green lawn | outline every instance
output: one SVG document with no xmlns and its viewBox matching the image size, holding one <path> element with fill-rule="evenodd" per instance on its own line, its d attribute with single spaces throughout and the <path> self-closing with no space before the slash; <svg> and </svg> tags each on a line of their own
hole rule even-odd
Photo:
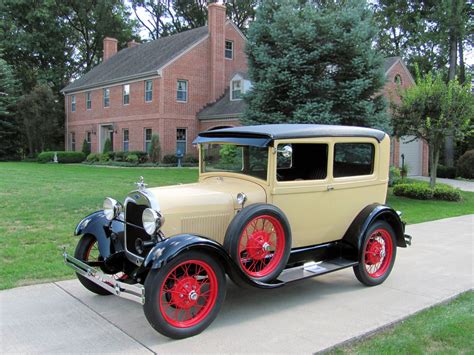
<svg viewBox="0 0 474 355">
<path fill-rule="evenodd" d="M 379 333 L 365 340 L 336 349 L 330 354 L 423 354 L 427 353 L 448 354 L 474 354 L 474 292 L 467 292 L 451 302 L 423 311 L 388 330 Z"/>
<path fill-rule="evenodd" d="M 126 194 L 135 187 L 133 184 L 141 174 L 150 186 L 158 186 L 197 181 L 198 169 L 186 169 L 107 168 L 83 165 L 63 165 L 28 163 L 0 163 L 0 240 L 2 247 L 0 251 L 0 289 L 4 289 L 27 284 L 73 277 L 73 272 L 62 264 L 61 253 L 64 246 L 72 253 L 78 240 L 72 234 L 75 226 L 84 216 L 100 208 L 104 197 L 110 196 L 122 201 Z M 432 201 L 418 201 L 389 195 L 388 204 L 404 212 L 404 219 L 409 223 L 413 223 L 442 218 L 474 213 L 474 193 L 463 193 L 464 201 L 460 203 Z"/>
</svg>

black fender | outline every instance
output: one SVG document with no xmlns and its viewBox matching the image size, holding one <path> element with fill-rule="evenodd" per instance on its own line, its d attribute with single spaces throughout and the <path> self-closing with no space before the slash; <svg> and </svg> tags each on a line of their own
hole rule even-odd
<svg viewBox="0 0 474 355">
<path fill-rule="evenodd" d="M 124 233 L 124 224 L 122 221 L 114 220 L 110 221 L 106 219 L 104 212 L 100 210 L 89 215 L 80 221 L 77 225 L 75 229 L 74 235 L 77 236 L 88 234 L 93 235 L 96 239 L 98 243 L 99 252 L 104 259 L 110 256 L 111 252 L 111 234 L 114 233 L 118 235 Z"/>
<path fill-rule="evenodd" d="M 216 258 L 221 264 L 233 282 L 241 286 L 251 286 L 259 288 L 274 288 L 284 286 L 283 282 L 267 283 L 263 283 L 249 278 L 246 274 L 241 271 L 222 246 L 217 242 L 208 238 L 191 234 L 179 234 L 166 239 L 154 246 L 145 259 L 143 267 L 149 269 L 159 269 L 179 255 L 189 250 L 193 250 L 202 251 Z"/>
<path fill-rule="evenodd" d="M 367 230 L 372 223 L 379 220 L 383 220 L 390 224 L 396 234 L 397 246 L 400 247 L 407 247 L 404 234 L 405 230 L 405 225 L 401 220 L 398 214 L 395 210 L 388 206 L 376 203 L 374 203 L 365 207 L 355 218 L 342 239 L 343 242 L 351 246 L 352 253 L 348 256 L 357 260 L 358 256 L 358 251 L 360 250 L 363 238 Z"/>
</svg>

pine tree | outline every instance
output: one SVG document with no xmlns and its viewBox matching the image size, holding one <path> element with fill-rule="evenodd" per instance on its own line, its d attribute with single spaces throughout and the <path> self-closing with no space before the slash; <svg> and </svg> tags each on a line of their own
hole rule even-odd
<svg viewBox="0 0 474 355">
<path fill-rule="evenodd" d="M 82 145 L 82 151 L 86 157 L 91 153 L 90 145 L 85 138 Z"/>
<path fill-rule="evenodd" d="M 105 154 L 113 151 L 112 140 L 111 142 L 110 138 L 107 138 L 104 143 L 103 152 Z"/>
<path fill-rule="evenodd" d="M 365 3 L 357 0 L 350 0 L 341 2 L 327 1 L 270 0 L 261 3 L 257 11 L 256 21 L 249 27 L 247 50 L 250 77 L 254 87 L 245 98 L 248 104 L 243 120 L 244 124 L 283 123 L 316 123 L 366 126 L 387 129 L 388 124 L 385 101 L 382 95 L 377 94 L 384 85 L 383 58 L 371 47 L 377 31 L 372 20 L 371 12 Z"/>
<path fill-rule="evenodd" d="M 161 147 L 160 144 L 160 139 L 158 134 L 154 134 L 152 135 L 151 144 L 149 148 L 149 151 L 147 152 L 150 158 L 153 163 L 158 163 L 160 160 Z"/>
</svg>

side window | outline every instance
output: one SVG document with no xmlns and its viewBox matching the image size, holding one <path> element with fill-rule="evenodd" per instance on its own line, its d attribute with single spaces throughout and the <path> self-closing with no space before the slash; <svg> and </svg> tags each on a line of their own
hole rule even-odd
<svg viewBox="0 0 474 355">
<path fill-rule="evenodd" d="M 323 180 L 327 177 L 328 155 L 328 145 L 321 143 L 314 144 L 300 143 L 294 144 L 280 144 L 277 148 L 277 181 L 284 181 L 317 180 Z M 291 146 L 292 150 L 291 156 L 284 157 L 282 152 L 285 146 Z"/>
<path fill-rule="evenodd" d="M 365 175 L 369 175 L 373 173 L 374 165 L 374 158 L 375 148 L 373 144 L 369 143 L 336 143 L 334 150 L 333 174 L 335 178 L 340 177 L 356 176 Z"/>
</svg>

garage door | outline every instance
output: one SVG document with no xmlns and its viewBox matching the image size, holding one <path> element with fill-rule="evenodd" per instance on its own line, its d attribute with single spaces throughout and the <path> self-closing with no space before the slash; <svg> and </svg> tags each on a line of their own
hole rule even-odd
<svg viewBox="0 0 474 355">
<path fill-rule="evenodd" d="M 404 136 L 400 138 L 400 168 L 402 164 L 402 154 L 404 155 L 404 159 L 405 163 L 409 167 L 408 175 L 422 175 L 422 143 L 420 140 L 416 140 L 412 141 L 414 137 L 412 136 Z"/>
</svg>

